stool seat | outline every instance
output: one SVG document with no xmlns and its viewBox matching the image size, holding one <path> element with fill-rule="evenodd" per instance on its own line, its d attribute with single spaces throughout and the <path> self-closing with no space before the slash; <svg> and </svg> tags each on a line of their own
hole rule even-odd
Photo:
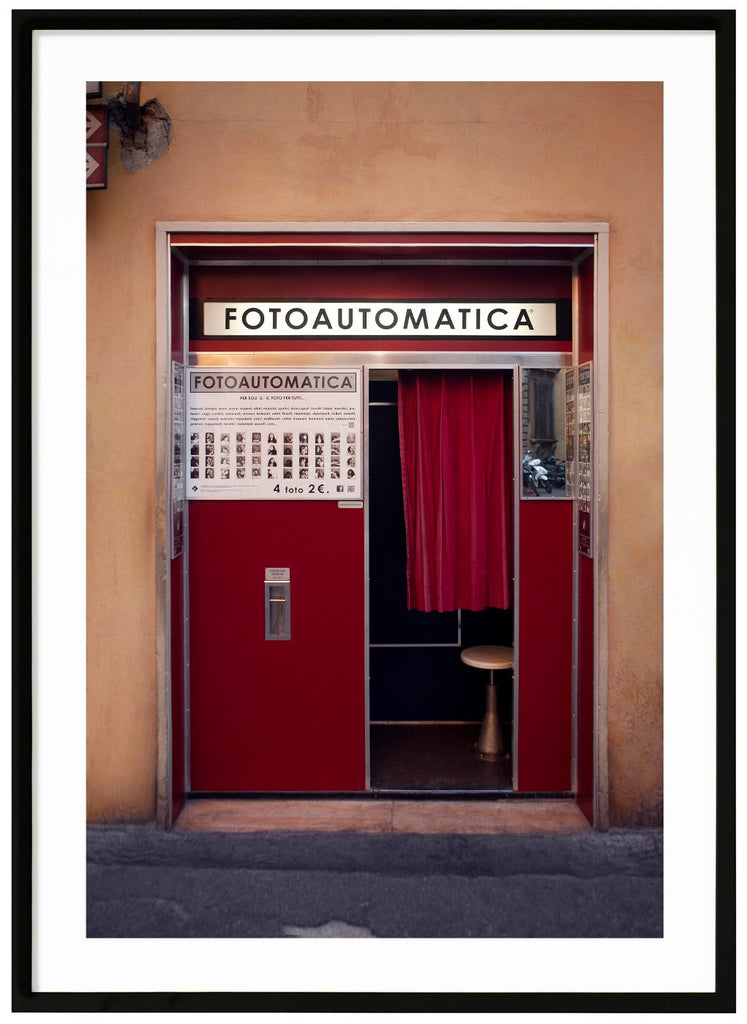
<svg viewBox="0 0 747 1024">
<path fill-rule="evenodd" d="M 494 672 L 513 668 L 513 649 L 505 646 L 485 645 L 466 648 L 460 652 L 461 661 L 472 667 L 489 670 L 489 680 L 486 686 L 486 709 L 477 741 L 473 748 L 482 760 L 497 761 L 506 755 L 498 717 L 498 709 L 496 689 L 494 682 Z"/>
<path fill-rule="evenodd" d="M 486 645 L 467 648 L 461 652 L 460 657 L 464 663 L 473 667 L 491 670 L 505 670 L 513 667 L 513 649 L 505 646 Z"/>
</svg>

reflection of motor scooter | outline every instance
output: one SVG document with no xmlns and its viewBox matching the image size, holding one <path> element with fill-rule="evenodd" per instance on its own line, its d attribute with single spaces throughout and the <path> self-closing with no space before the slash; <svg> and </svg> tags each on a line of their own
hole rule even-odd
<svg viewBox="0 0 747 1024">
<path fill-rule="evenodd" d="M 533 474 L 529 467 L 530 454 L 526 453 L 522 460 L 522 467 L 523 487 L 525 491 L 532 491 L 536 496 L 539 493 L 535 483 Z"/>
<path fill-rule="evenodd" d="M 553 488 L 565 490 L 566 483 L 565 476 L 565 462 L 558 462 L 553 456 L 549 456 L 545 461 L 545 465 L 550 483 Z"/>
<path fill-rule="evenodd" d="M 522 462 L 524 485 L 536 495 L 539 496 L 539 487 L 541 487 L 548 493 L 552 494 L 552 487 L 548 477 L 547 471 L 540 459 L 532 457 L 531 453 L 527 452 L 523 458 Z"/>
</svg>

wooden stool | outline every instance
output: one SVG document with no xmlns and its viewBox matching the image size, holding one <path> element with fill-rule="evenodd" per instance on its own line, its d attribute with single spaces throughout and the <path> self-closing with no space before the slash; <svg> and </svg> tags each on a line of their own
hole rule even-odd
<svg viewBox="0 0 747 1024">
<path fill-rule="evenodd" d="M 475 749 L 482 759 L 490 761 L 498 761 L 504 756 L 505 750 L 499 723 L 497 705 L 497 694 L 494 682 L 494 671 L 513 669 L 513 649 L 509 647 L 488 645 L 471 647 L 462 651 L 460 655 L 462 661 L 469 666 L 490 670 L 489 680 L 486 686 L 486 710 Z"/>
</svg>

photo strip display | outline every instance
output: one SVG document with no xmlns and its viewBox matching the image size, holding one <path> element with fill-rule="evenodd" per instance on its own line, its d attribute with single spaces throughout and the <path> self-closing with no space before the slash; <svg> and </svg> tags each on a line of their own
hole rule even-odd
<svg viewBox="0 0 747 1024">
<path fill-rule="evenodd" d="M 278 370 L 254 372 L 244 369 L 203 367 L 199 370 L 191 369 L 188 406 L 189 453 L 189 479 L 186 493 L 190 499 L 273 499 L 358 500 L 361 496 L 361 370 Z"/>
</svg>

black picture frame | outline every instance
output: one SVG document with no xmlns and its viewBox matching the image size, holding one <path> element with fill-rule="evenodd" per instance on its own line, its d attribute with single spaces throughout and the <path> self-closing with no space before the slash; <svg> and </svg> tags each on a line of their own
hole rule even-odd
<svg viewBox="0 0 747 1024">
<path fill-rule="evenodd" d="M 734 1012 L 736 1004 L 735 661 L 736 629 L 736 508 L 731 482 L 734 468 L 732 444 L 717 445 L 717 593 L 718 601 L 717 732 L 716 977 L 714 992 L 319 992 L 35 992 L 32 983 L 32 856 L 35 832 L 32 805 L 33 756 L 31 664 L 34 639 L 31 583 L 35 569 L 31 518 L 33 465 L 30 326 L 32 321 L 32 45 L 37 31 L 116 31 L 148 29 L 174 32 L 228 29 L 387 31 L 391 32 L 520 30 L 618 32 L 712 32 L 716 48 L 716 257 L 718 286 L 717 319 L 719 375 L 716 382 L 717 430 L 719 439 L 733 439 L 736 427 L 735 402 L 736 210 L 735 165 L 736 18 L 734 10 L 666 11 L 236 11 L 117 11 L 15 10 L 12 16 L 13 70 L 13 379 L 12 612 L 13 684 L 12 694 L 13 760 L 12 800 L 13 910 L 12 1000 L 14 1012 L 395 1012 L 406 1013 L 483 1012 Z"/>
</svg>

